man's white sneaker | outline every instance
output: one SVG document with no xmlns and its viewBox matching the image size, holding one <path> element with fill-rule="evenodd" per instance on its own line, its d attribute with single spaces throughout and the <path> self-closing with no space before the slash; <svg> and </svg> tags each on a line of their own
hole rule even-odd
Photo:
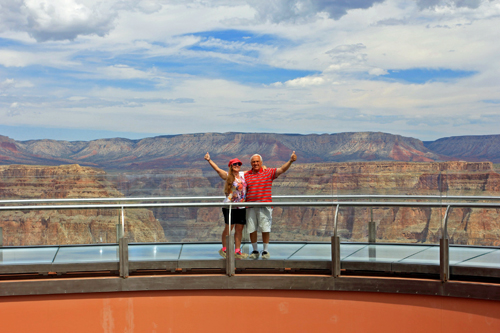
<svg viewBox="0 0 500 333">
<path fill-rule="evenodd" d="M 250 259 L 258 259 L 260 254 L 258 251 L 253 251 L 249 256 Z"/>
</svg>

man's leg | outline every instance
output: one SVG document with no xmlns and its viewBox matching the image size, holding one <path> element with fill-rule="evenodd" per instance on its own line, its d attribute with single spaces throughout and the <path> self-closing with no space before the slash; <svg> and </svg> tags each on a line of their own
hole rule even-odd
<svg viewBox="0 0 500 333">
<path fill-rule="evenodd" d="M 262 232 L 262 235 L 263 243 L 267 243 L 268 245 L 270 238 L 270 232 Z"/>
<path fill-rule="evenodd" d="M 247 225 L 247 229 L 250 234 L 250 239 L 252 244 L 253 250 L 249 257 L 252 259 L 258 259 L 259 255 L 257 243 L 257 224 L 257 218 L 256 213 L 254 208 L 247 208 L 246 213 Z"/>
<path fill-rule="evenodd" d="M 261 227 L 263 243 L 262 259 L 269 259 L 270 257 L 269 251 L 268 248 L 270 239 L 270 235 L 272 222 L 272 208 L 270 207 L 263 207 L 261 210 L 261 221 L 262 219 Z"/>
</svg>

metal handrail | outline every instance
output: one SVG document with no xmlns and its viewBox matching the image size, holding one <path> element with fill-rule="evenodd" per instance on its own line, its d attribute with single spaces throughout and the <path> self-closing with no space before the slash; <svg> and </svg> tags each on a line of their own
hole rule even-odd
<svg viewBox="0 0 500 333">
<path fill-rule="evenodd" d="M 500 208 L 500 203 L 483 203 L 445 202 L 440 202 L 436 203 L 432 202 L 356 202 L 348 201 L 344 202 L 334 201 L 308 202 L 291 202 L 257 202 L 233 203 L 211 202 L 201 203 L 197 202 L 167 203 L 151 203 L 109 204 L 94 204 L 68 205 L 12 206 L 0 206 L 0 211 L 25 210 L 41 210 L 76 209 L 106 209 L 129 208 L 149 208 L 172 207 L 183 207 L 187 208 L 196 207 L 214 207 L 241 206 L 251 207 L 274 206 L 321 206 L 326 207 L 336 205 L 355 207 L 448 207 L 489 208 Z"/>
<path fill-rule="evenodd" d="M 210 201 L 221 200 L 225 198 L 224 196 L 187 196 L 185 197 L 144 197 L 94 198 L 76 198 L 54 199 L 14 199 L 0 200 L 0 204 L 7 204 L 16 203 L 20 204 L 35 203 L 80 202 L 126 202 L 149 201 Z M 315 199 L 320 200 L 335 199 L 339 200 L 346 199 L 404 199 L 422 200 L 424 199 L 431 200 L 439 200 L 445 198 L 449 200 L 500 200 L 500 196 L 451 196 L 429 195 L 274 195 L 273 199 L 281 200 L 286 199 Z"/>
</svg>

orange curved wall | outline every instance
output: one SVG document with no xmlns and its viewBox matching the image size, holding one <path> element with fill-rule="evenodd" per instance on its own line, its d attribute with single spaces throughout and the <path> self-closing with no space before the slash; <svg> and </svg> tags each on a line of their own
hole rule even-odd
<svg viewBox="0 0 500 333">
<path fill-rule="evenodd" d="M 0 297 L 0 332 L 73 332 L 106 332 L 213 332 L 232 331 L 260 333 L 265 332 L 454 332 L 500 332 L 500 302 L 447 297 L 355 292 L 319 291 L 248 290 L 201 290 L 193 291 L 126 292 L 38 296 Z"/>
</svg>

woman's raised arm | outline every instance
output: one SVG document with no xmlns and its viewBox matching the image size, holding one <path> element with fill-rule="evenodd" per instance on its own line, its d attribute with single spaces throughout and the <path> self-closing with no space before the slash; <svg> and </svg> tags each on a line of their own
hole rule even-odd
<svg viewBox="0 0 500 333">
<path fill-rule="evenodd" d="M 208 151 L 204 158 L 208 161 L 211 166 L 219 175 L 223 180 L 226 180 L 227 176 L 227 172 L 219 168 L 216 163 L 211 160 L 209 154 Z"/>
</svg>

